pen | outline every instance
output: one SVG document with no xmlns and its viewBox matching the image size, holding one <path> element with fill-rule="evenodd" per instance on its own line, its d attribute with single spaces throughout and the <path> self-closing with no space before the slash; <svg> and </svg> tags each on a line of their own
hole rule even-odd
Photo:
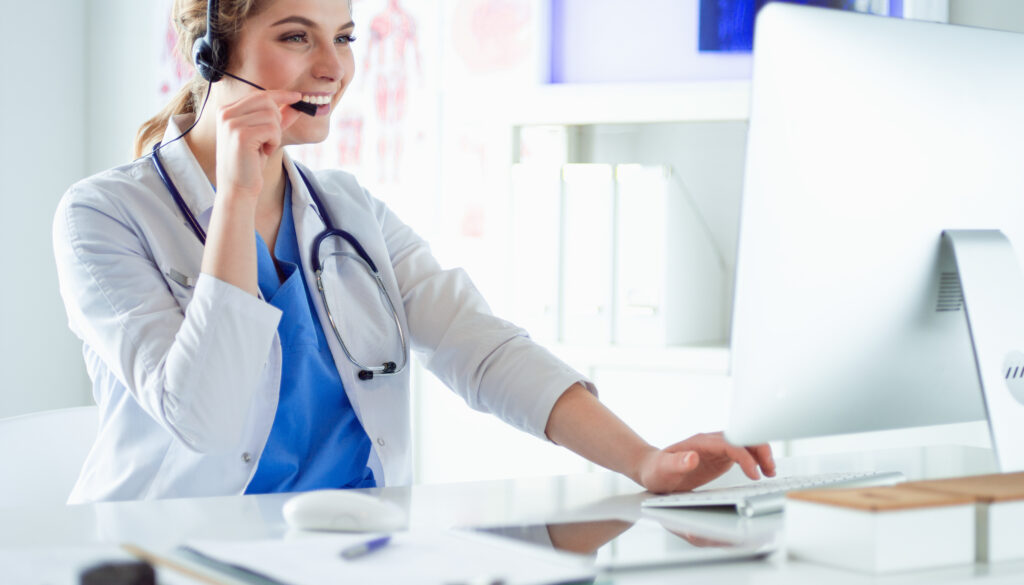
<svg viewBox="0 0 1024 585">
<path fill-rule="evenodd" d="M 380 537 L 365 542 L 350 546 L 342 550 L 340 554 L 343 558 L 350 560 L 362 557 L 371 552 L 384 547 L 392 540 L 390 535 Z"/>
</svg>

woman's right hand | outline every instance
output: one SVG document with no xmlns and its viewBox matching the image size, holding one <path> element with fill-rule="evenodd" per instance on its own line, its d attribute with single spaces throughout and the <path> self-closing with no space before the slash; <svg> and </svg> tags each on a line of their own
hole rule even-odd
<svg viewBox="0 0 1024 585">
<path fill-rule="evenodd" d="M 250 199 L 254 205 L 263 187 L 264 171 L 268 158 L 282 145 L 282 133 L 297 120 L 301 113 L 287 106 L 300 100 L 302 94 L 298 92 L 278 90 L 256 91 L 220 109 L 217 116 L 216 174 L 217 192 Z"/>
</svg>

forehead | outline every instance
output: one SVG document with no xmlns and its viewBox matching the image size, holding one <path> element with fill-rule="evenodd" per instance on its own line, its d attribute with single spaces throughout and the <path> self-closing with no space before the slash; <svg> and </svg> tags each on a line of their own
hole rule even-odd
<svg viewBox="0 0 1024 585">
<path fill-rule="evenodd" d="M 312 22 L 317 27 L 329 30 L 335 30 L 349 23 L 352 19 L 348 0 L 270 0 L 263 3 L 262 9 L 246 23 L 259 27 L 266 27 L 273 26 L 283 20 L 295 17 Z"/>
</svg>

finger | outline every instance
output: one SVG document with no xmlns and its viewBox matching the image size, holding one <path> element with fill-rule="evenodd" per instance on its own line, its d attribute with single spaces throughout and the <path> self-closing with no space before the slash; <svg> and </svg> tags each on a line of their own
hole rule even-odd
<svg viewBox="0 0 1024 585">
<path fill-rule="evenodd" d="M 663 493 L 679 489 L 680 485 L 685 484 L 684 476 L 697 469 L 701 457 L 695 452 L 691 451 L 670 453 L 662 451 L 655 460 L 653 468 L 648 481 L 643 482 L 646 487 L 655 493 Z"/>
<path fill-rule="evenodd" d="M 221 123 L 228 123 L 234 120 L 239 120 L 251 116 L 264 116 L 280 121 L 281 119 L 281 107 L 271 99 L 263 95 L 253 95 L 243 98 L 220 109 L 218 116 Z"/>
<path fill-rule="evenodd" d="M 282 105 L 279 110 L 281 117 L 280 126 L 283 131 L 292 125 L 301 117 L 307 115 L 293 108 L 289 105 Z"/>
<path fill-rule="evenodd" d="M 754 480 L 760 479 L 760 475 L 758 469 L 758 465 L 754 458 L 746 448 L 729 445 L 726 449 L 726 455 L 740 466 L 746 476 Z"/>
<path fill-rule="evenodd" d="M 679 474 L 688 473 L 694 470 L 699 466 L 700 460 L 699 453 L 692 451 L 673 453 L 671 458 L 674 472 Z"/>
<path fill-rule="evenodd" d="M 289 105 L 301 100 L 302 96 L 301 92 L 282 90 L 269 90 L 261 94 L 270 98 L 276 105 Z"/>
<path fill-rule="evenodd" d="M 749 447 L 747 449 L 758 462 L 765 475 L 771 477 L 775 475 L 776 471 L 775 461 L 772 454 L 771 447 L 767 444 L 762 444 Z"/>
</svg>

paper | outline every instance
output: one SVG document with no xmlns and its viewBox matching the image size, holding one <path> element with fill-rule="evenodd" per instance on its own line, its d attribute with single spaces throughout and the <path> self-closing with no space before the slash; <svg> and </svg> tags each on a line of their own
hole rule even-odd
<svg viewBox="0 0 1024 585">
<path fill-rule="evenodd" d="M 588 558 L 540 549 L 488 535 L 454 530 L 425 532 L 415 531 L 394 534 L 389 545 L 363 557 L 347 561 L 339 554 L 344 548 L 372 538 L 378 535 L 316 534 L 296 539 L 245 541 L 197 541 L 186 544 L 189 549 L 221 562 L 243 568 L 288 585 L 318 585 L 335 582 L 390 584 L 407 583 L 450 585 L 500 581 L 508 585 L 536 585 L 586 580 L 594 576 L 595 572 Z"/>
</svg>

